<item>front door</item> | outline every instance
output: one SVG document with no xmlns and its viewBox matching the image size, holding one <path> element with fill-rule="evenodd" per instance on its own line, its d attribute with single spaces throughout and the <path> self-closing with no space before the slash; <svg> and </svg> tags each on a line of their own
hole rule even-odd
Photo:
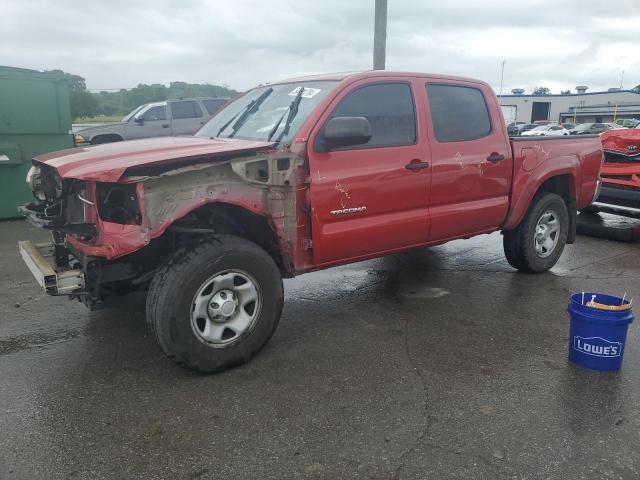
<svg viewBox="0 0 640 480">
<path fill-rule="evenodd" d="M 126 140 L 145 138 L 165 136 L 171 135 L 171 129 L 167 114 L 167 108 L 166 103 L 148 105 L 134 116 L 127 124 L 125 130 Z"/>
<path fill-rule="evenodd" d="M 507 215 L 512 174 L 512 155 L 500 111 L 495 107 L 492 114 L 486 100 L 490 94 L 487 86 L 452 82 L 442 83 L 426 83 L 432 167 L 432 177 L 430 210 L 431 226 L 430 241 L 439 241 L 473 234 L 497 228 L 502 224 Z"/>
<path fill-rule="evenodd" d="M 429 188 L 430 168 L 424 168 L 430 160 L 424 137 L 418 129 L 416 102 L 411 82 L 390 80 L 364 81 L 354 84 L 337 96 L 318 123 L 317 130 L 311 135 L 308 148 L 311 178 L 312 228 L 314 264 L 336 263 L 425 243 L 428 239 L 429 219 Z M 364 145 L 338 148 L 328 152 L 316 152 L 313 146 L 314 140 L 329 119 L 342 116 L 367 118 L 372 128 L 372 138 Z"/>
</svg>

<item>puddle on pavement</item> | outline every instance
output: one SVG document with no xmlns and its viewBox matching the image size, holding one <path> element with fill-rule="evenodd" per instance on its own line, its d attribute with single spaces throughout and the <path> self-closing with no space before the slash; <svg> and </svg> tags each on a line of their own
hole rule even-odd
<svg viewBox="0 0 640 480">
<path fill-rule="evenodd" d="M 6 337 L 0 339 L 0 355 L 4 355 L 19 352 L 33 348 L 42 347 L 70 340 L 79 336 L 83 333 L 81 330 L 61 330 L 56 332 L 28 334 Z"/>
</svg>

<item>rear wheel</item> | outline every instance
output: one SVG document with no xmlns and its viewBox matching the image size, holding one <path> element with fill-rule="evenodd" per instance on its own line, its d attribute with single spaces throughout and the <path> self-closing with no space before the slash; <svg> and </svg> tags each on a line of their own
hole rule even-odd
<svg viewBox="0 0 640 480">
<path fill-rule="evenodd" d="M 516 229 L 504 232 L 503 243 L 506 258 L 511 265 L 521 271 L 537 273 L 546 271 L 553 267 L 561 255 L 567 240 L 569 228 L 569 215 L 566 203 L 563 198 L 556 194 L 542 192 L 535 197 L 525 217 Z"/>
<path fill-rule="evenodd" d="M 147 322 L 160 347 L 174 362 L 197 371 L 208 373 L 218 372 L 246 362 L 262 348 L 273 334 L 278 324 L 283 306 L 283 287 L 279 269 L 272 258 L 256 244 L 235 236 L 221 235 L 188 251 L 181 252 L 164 267 L 160 269 L 152 281 L 147 299 Z"/>
</svg>

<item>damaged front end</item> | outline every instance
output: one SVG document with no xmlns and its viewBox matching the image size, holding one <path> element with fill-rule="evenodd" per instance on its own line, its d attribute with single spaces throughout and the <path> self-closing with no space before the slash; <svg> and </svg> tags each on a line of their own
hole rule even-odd
<svg viewBox="0 0 640 480">
<path fill-rule="evenodd" d="M 147 288 L 158 267 L 177 251 L 206 240 L 210 235 L 229 234 L 249 238 L 270 253 L 285 275 L 291 275 L 299 264 L 308 263 L 308 248 L 304 240 L 310 237 L 309 224 L 297 220 L 308 216 L 307 174 L 302 154 L 305 145 L 299 145 L 297 151 L 272 149 L 188 160 L 182 159 L 159 165 L 132 166 L 123 171 L 117 181 L 102 181 L 98 178 L 66 178 L 59 175 L 56 168 L 36 160 L 27 180 L 37 200 L 19 209 L 33 225 L 52 231 L 52 241 L 44 246 L 20 241 L 20 250 L 24 260 L 38 282 L 49 295 L 71 295 L 93 308 L 118 295 Z"/>
<path fill-rule="evenodd" d="M 37 201 L 18 207 L 20 211 L 33 226 L 51 231 L 51 242 L 42 244 L 34 244 L 29 241 L 19 241 L 19 249 L 23 260 L 45 292 L 51 295 L 69 295 L 80 299 L 91 305 L 100 302 L 99 284 L 103 284 L 105 259 L 88 254 L 84 247 L 97 244 L 101 236 L 101 218 L 124 225 L 128 223 L 141 224 L 140 210 L 135 193 L 135 185 L 106 184 L 70 178 L 61 178 L 53 167 L 35 161 L 26 179 Z M 133 276 L 120 273 L 119 278 Z"/>
</svg>

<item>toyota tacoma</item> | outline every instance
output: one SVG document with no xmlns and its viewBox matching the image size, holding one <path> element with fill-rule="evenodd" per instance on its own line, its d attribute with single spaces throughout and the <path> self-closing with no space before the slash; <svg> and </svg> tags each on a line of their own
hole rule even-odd
<svg viewBox="0 0 640 480">
<path fill-rule="evenodd" d="M 577 210 L 588 206 L 596 196 L 603 153 L 598 136 L 508 137 L 498 100 L 490 86 L 482 81 L 442 75 L 372 71 L 352 74 L 329 74 L 293 79 L 257 87 L 227 105 L 192 137 L 157 138 L 76 148 L 35 157 L 27 180 L 37 200 L 20 209 L 33 224 L 52 231 L 52 243 L 35 245 L 25 240 L 18 245 L 24 260 L 47 294 L 73 296 L 92 308 L 133 290 L 147 290 L 146 311 L 148 326 L 163 351 L 176 363 L 201 372 L 216 372 L 246 362 L 262 348 L 277 328 L 283 307 L 283 277 L 501 230 L 506 258 L 513 267 L 524 272 L 545 272 L 555 265 L 566 244 L 575 240 Z"/>
</svg>

